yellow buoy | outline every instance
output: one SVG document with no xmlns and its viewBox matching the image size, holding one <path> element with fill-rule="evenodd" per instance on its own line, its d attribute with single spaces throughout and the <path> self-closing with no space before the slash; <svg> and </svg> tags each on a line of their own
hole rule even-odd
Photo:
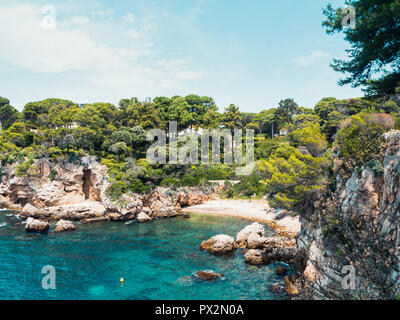
<svg viewBox="0 0 400 320">
<path fill-rule="evenodd" d="M 124 280 L 124 278 L 121 278 L 120 281 L 121 284 L 123 284 Z"/>
</svg>

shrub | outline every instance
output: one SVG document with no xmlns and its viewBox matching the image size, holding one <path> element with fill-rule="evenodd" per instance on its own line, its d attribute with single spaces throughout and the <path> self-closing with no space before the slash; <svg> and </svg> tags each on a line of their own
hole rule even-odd
<svg viewBox="0 0 400 320">
<path fill-rule="evenodd" d="M 49 175 L 49 179 L 52 181 L 56 180 L 56 178 L 58 174 L 59 173 L 55 170 L 51 170 L 50 174 Z"/>
<path fill-rule="evenodd" d="M 113 201 L 115 201 L 122 196 L 122 194 L 126 193 L 128 188 L 128 186 L 123 182 L 119 181 L 115 181 L 109 186 L 106 193 L 108 194 Z"/>
<path fill-rule="evenodd" d="M 321 129 L 318 123 L 306 123 L 305 125 L 294 131 L 289 134 L 290 139 L 295 145 L 300 146 L 305 146 L 310 153 L 314 156 L 318 156 L 322 154 L 326 149 L 327 145 L 327 141 L 325 135 L 321 133 Z"/>
<path fill-rule="evenodd" d="M 138 193 L 142 194 L 147 192 L 150 191 L 151 187 L 152 186 L 147 185 L 144 185 L 141 180 L 137 179 L 135 179 L 129 183 L 129 191 L 133 192 L 134 193 Z"/>
<path fill-rule="evenodd" d="M 323 157 L 319 158 L 303 154 L 294 147 L 286 143 L 282 144 L 269 159 L 260 161 L 258 165 L 263 178 L 262 183 L 266 186 L 266 191 L 271 194 L 271 204 L 275 206 L 290 209 L 296 208 L 301 210 L 304 202 L 306 201 L 308 195 L 321 188 L 325 182 L 325 175 L 329 162 L 327 158 Z"/>
<path fill-rule="evenodd" d="M 356 164 L 361 166 L 382 152 L 382 150 L 384 139 L 382 135 L 385 131 L 384 123 L 386 123 L 387 119 L 386 117 L 377 116 L 376 114 L 363 114 L 359 115 L 353 116 L 342 124 L 337 136 L 337 144 L 339 148 L 339 155 L 341 158 L 354 160 Z"/>
</svg>

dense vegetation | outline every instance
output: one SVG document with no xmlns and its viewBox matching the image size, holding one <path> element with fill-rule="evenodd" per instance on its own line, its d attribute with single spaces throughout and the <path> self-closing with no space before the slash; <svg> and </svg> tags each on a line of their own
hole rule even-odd
<svg viewBox="0 0 400 320">
<path fill-rule="evenodd" d="M 385 100 L 367 100 L 362 98 L 343 100 L 324 98 L 313 109 L 300 107 L 291 99 L 283 99 L 278 107 L 255 113 L 241 113 L 238 107 L 230 105 L 220 114 L 212 98 L 190 95 L 186 97 L 159 97 L 142 102 L 135 98 L 121 100 L 118 107 L 108 103 L 99 103 L 80 105 L 67 100 L 53 99 L 28 103 L 20 113 L 12 107 L 6 98 L 0 98 L 0 115 L 3 126 L 0 143 L 2 165 L 17 163 L 16 174 L 21 177 L 37 175 L 33 159 L 45 157 L 57 162 L 63 161 L 78 162 L 85 155 L 95 156 L 103 164 L 107 166 L 112 182 L 109 192 L 114 199 L 127 192 L 144 193 L 159 185 L 171 187 L 205 184 L 210 180 L 241 180 L 236 184 L 226 183 L 226 197 L 245 197 L 269 195 L 273 204 L 280 207 L 301 209 L 308 195 L 323 186 L 327 182 L 333 146 L 340 146 L 343 157 L 354 159 L 356 166 L 370 160 L 367 156 L 379 146 L 378 134 L 399 124 L 399 106 L 396 97 Z M 177 120 L 178 130 L 189 128 L 238 128 L 255 130 L 255 169 L 250 176 L 235 176 L 235 165 L 223 164 L 223 151 L 221 147 L 221 164 L 183 164 L 151 165 L 146 159 L 146 151 L 152 142 L 146 141 L 146 130 L 158 127 L 167 131 L 170 120 Z M 56 179 L 57 172 L 51 172 L 52 179 Z"/>
</svg>

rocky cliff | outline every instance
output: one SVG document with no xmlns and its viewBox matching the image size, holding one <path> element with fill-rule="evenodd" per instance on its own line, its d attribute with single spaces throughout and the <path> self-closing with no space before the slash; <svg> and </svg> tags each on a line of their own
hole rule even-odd
<svg viewBox="0 0 400 320">
<path fill-rule="evenodd" d="M 374 165 L 369 164 L 362 167 L 355 167 L 336 157 L 334 163 L 334 178 L 329 186 L 314 197 L 310 204 L 308 212 L 301 217 L 302 229 L 297 241 L 298 249 L 307 258 L 301 269 L 305 282 L 302 296 L 314 299 L 337 299 L 341 298 L 364 299 L 391 299 L 399 297 L 400 271 L 400 229 L 400 131 L 393 130 L 384 134 L 386 142 L 383 154 L 375 156 Z"/>
<path fill-rule="evenodd" d="M 110 185 L 106 167 L 101 165 L 92 157 L 86 157 L 78 164 L 73 164 L 69 162 L 53 163 L 46 159 L 35 160 L 32 173 L 24 177 L 16 177 L 16 165 L 9 166 L 3 170 L 0 186 L 0 208 L 20 210 L 20 216 L 25 219 L 29 217 L 45 220 L 80 220 L 84 222 L 91 222 L 109 220 L 119 221 L 137 219 L 141 221 L 147 221 L 157 218 L 164 218 L 178 215 L 181 207 L 199 204 L 214 197 L 219 189 L 215 186 L 172 189 L 158 187 L 147 194 L 134 194 L 124 195 L 116 201 L 112 201 L 107 195 L 107 189 Z"/>
</svg>

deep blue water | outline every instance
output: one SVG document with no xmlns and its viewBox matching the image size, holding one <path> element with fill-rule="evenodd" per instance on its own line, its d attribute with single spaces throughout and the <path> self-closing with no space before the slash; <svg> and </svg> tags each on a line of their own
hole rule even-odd
<svg viewBox="0 0 400 320">
<path fill-rule="evenodd" d="M 274 265 L 258 267 L 245 265 L 242 250 L 237 250 L 233 257 L 222 258 L 200 251 L 199 246 L 202 241 L 220 233 L 234 235 L 251 222 L 242 219 L 191 214 L 190 219 L 178 218 L 154 221 L 146 224 L 133 223 L 129 225 L 123 223 L 87 224 L 77 224 L 77 231 L 47 235 L 26 233 L 20 220 L 3 211 L 0 215 L 0 299 L 278 299 L 268 290 L 268 286 L 280 278 L 274 274 Z M 53 265 L 56 270 L 56 290 L 43 290 L 41 283 L 44 276 L 41 272 L 44 265 Z M 192 275 L 196 271 L 210 269 L 225 274 L 225 279 L 209 282 L 196 280 Z M 125 280 L 123 287 L 119 281 L 122 276 Z"/>
</svg>

